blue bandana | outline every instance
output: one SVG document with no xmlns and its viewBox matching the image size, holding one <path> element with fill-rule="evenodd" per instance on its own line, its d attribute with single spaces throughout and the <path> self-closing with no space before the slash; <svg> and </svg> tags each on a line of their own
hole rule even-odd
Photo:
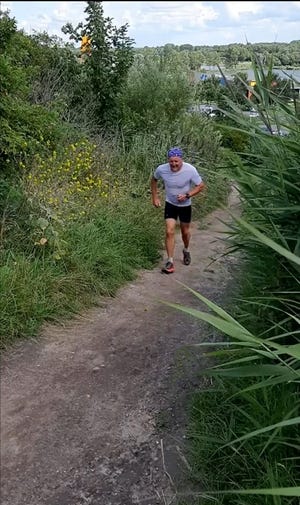
<svg viewBox="0 0 300 505">
<path fill-rule="evenodd" d="M 183 157 L 183 153 L 181 149 L 177 147 L 172 147 L 168 152 L 168 158 L 174 157 L 178 157 L 182 158 Z"/>
</svg>

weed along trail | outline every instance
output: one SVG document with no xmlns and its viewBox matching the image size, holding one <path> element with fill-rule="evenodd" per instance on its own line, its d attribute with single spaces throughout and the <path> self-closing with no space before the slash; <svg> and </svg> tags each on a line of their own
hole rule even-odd
<svg viewBox="0 0 300 505">
<path fill-rule="evenodd" d="M 193 224 L 191 247 L 192 265 L 184 266 L 181 261 L 182 248 L 178 235 L 175 255 L 176 271 L 173 275 L 161 275 L 159 266 L 153 270 L 141 272 L 136 280 L 120 290 L 115 298 L 104 300 L 101 306 L 92 309 L 64 325 L 46 326 L 38 340 L 22 342 L 2 355 L 1 405 L 2 505 L 147 505 L 176 503 L 176 493 L 182 489 L 186 468 L 183 455 L 186 415 L 185 404 L 187 393 L 202 383 L 195 373 L 196 367 L 205 367 L 205 357 L 198 356 L 196 366 L 189 362 L 186 367 L 184 346 L 211 338 L 212 330 L 190 316 L 164 305 L 161 300 L 199 308 L 199 301 L 178 280 L 219 304 L 230 294 L 232 274 L 237 262 L 231 257 L 220 257 L 226 248 L 224 232 L 230 217 L 227 211 L 217 210 L 204 219 L 201 228 Z M 238 198 L 233 190 L 230 199 L 230 208 L 238 209 Z"/>
</svg>

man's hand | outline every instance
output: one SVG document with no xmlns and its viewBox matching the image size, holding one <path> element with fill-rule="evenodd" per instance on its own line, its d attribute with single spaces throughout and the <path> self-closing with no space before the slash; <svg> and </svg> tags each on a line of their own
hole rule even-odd
<svg viewBox="0 0 300 505">
<path fill-rule="evenodd" d="M 152 201 L 153 205 L 157 208 L 161 206 L 161 202 L 159 198 L 158 197 L 154 197 Z"/>
<path fill-rule="evenodd" d="M 154 177 L 152 177 L 151 182 L 151 188 L 152 200 L 152 204 L 157 208 L 161 206 L 161 203 L 159 198 L 158 197 L 158 193 L 159 195 L 157 181 Z"/>
<path fill-rule="evenodd" d="M 178 202 L 182 202 L 187 200 L 187 198 L 186 194 L 178 194 L 177 197 Z"/>
</svg>

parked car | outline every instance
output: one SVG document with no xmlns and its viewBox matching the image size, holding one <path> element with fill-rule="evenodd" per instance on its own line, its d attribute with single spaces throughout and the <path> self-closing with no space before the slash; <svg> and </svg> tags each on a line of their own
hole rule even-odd
<svg viewBox="0 0 300 505">
<path fill-rule="evenodd" d="M 223 117 L 224 115 L 216 105 L 212 104 L 194 104 L 189 107 L 188 110 L 189 113 L 199 113 L 205 115 L 209 117 Z"/>
<path fill-rule="evenodd" d="M 259 128 L 265 133 L 271 135 L 285 136 L 289 135 L 289 132 L 287 130 L 279 128 L 275 125 L 271 125 L 270 128 L 265 125 L 263 125 Z"/>
<path fill-rule="evenodd" d="M 244 110 L 244 115 L 250 118 L 255 118 L 259 117 L 259 113 L 254 109 L 249 110 L 245 111 Z"/>
<path fill-rule="evenodd" d="M 224 116 L 224 114 L 220 109 L 214 108 L 216 109 L 212 108 L 211 109 L 207 114 L 209 117 L 217 117 L 219 118 Z"/>
</svg>

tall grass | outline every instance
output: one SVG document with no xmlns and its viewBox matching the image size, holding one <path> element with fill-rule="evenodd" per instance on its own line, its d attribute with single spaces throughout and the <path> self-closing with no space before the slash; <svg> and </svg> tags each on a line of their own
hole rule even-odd
<svg viewBox="0 0 300 505">
<path fill-rule="evenodd" d="M 192 497 L 182 500 L 184 504 L 198 503 L 243 504 L 298 504 L 300 495 L 299 478 L 299 438 L 300 322 L 300 167 L 299 163 L 300 145 L 300 125 L 297 108 L 293 109 L 283 98 L 275 95 L 270 86 L 271 67 L 266 77 L 259 62 L 253 60 L 257 83 L 255 94 L 257 109 L 260 113 L 259 123 L 250 123 L 232 102 L 232 112 L 228 114 L 236 126 L 230 127 L 249 136 L 249 150 L 229 158 L 228 173 L 234 180 L 240 195 L 243 210 L 240 218 L 232 216 L 230 236 L 231 252 L 239 251 L 241 268 L 239 298 L 235 300 L 232 315 L 194 291 L 201 305 L 210 310 L 197 310 L 170 303 L 168 305 L 202 320 L 216 328 L 220 336 L 219 342 L 201 344 L 212 361 L 212 367 L 202 372 L 212 378 L 214 387 L 196 393 L 191 403 L 188 452 L 195 492 Z M 260 127 L 261 122 L 287 128 L 290 135 L 284 137 L 263 133 Z M 217 349 L 208 353 L 210 346 Z"/>
<path fill-rule="evenodd" d="M 51 254 L 51 247 L 45 249 L 43 254 L 12 252 L 3 253 L 0 271 L 0 302 L 2 347 L 6 346 L 17 338 L 36 335 L 44 321 L 62 319 L 82 310 L 87 306 L 97 302 L 101 296 L 113 296 L 118 288 L 127 281 L 134 279 L 138 270 L 144 268 L 152 268 L 159 258 L 162 235 L 159 231 L 162 223 L 156 213 L 149 210 L 147 201 L 137 202 L 129 197 L 122 207 L 123 212 L 102 204 L 94 210 L 94 217 L 90 215 L 90 221 L 77 222 L 70 224 L 60 232 L 60 240 L 67 244 L 64 255 L 58 259 Z"/>
<path fill-rule="evenodd" d="M 97 302 L 101 296 L 113 296 L 119 287 L 136 276 L 139 270 L 153 268 L 158 262 L 163 245 L 164 231 L 163 213 L 159 213 L 151 206 L 150 179 L 155 167 L 166 160 L 166 153 L 170 145 L 180 143 L 184 148 L 188 159 L 197 152 L 200 160 L 213 150 L 209 165 L 205 166 L 205 176 L 209 189 L 207 196 L 201 201 L 201 215 L 205 214 L 227 194 L 221 175 L 216 169 L 218 163 L 220 147 L 220 138 L 210 125 L 206 126 L 201 120 L 197 123 L 202 132 L 200 147 L 196 126 L 191 130 L 189 118 L 183 117 L 181 122 L 175 122 L 170 130 L 158 126 L 155 135 L 148 132 L 137 132 L 125 138 L 125 130 L 111 138 L 96 136 L 92 141 L 86 138 L 57 148 L 44 159 L 39 153 L 28 166 L 21 164 L 21 179 L 8 183 L 0 207 L 2 216 L 0 239 L 0 323 L 1 347 L 5 347 L 16 339 L 36 335 L 45 321 L 61 320 Z"/>
<path fill-rule="evenodd" d="M 217 329 L 225 337 L 211 344 L 219 350 L 208 353 L 209 343 L 198 344 L 206 348 L 206 354 L 217 360 L 216 364 L 202 373 L 214 378 L 214 387 L 196 393 L 191 404 L 189 432 L 189 461 L 192 468 L 191 478 L 194 483 L 201 483 L 200 491 L 195 493 L 193 497 L 202 497 L 198 503 L 206 503 L 203 496 L 215 496 L 218 503 L 226 504 L 237 503 L 277 503 L 297 503 L 294 498 L 300 496 L 298 473 L 299 450 L 300 446 L 299 428 L 300 420 L 299 412 L 300 402 L 298 385 L 300 381 L 300 347 L 298 341 L 300 330 L 269 337 L 257 336 L 229 314 L 195 291 L 189 290 L 212 311 L 206 312 L 170 303 L 168 305 L 207 322 Z M 293 341 L 289 346 L 281 343 L 288 337 Z M 295 256 L 296 265 L 299 258 Z"/>
</svg>

